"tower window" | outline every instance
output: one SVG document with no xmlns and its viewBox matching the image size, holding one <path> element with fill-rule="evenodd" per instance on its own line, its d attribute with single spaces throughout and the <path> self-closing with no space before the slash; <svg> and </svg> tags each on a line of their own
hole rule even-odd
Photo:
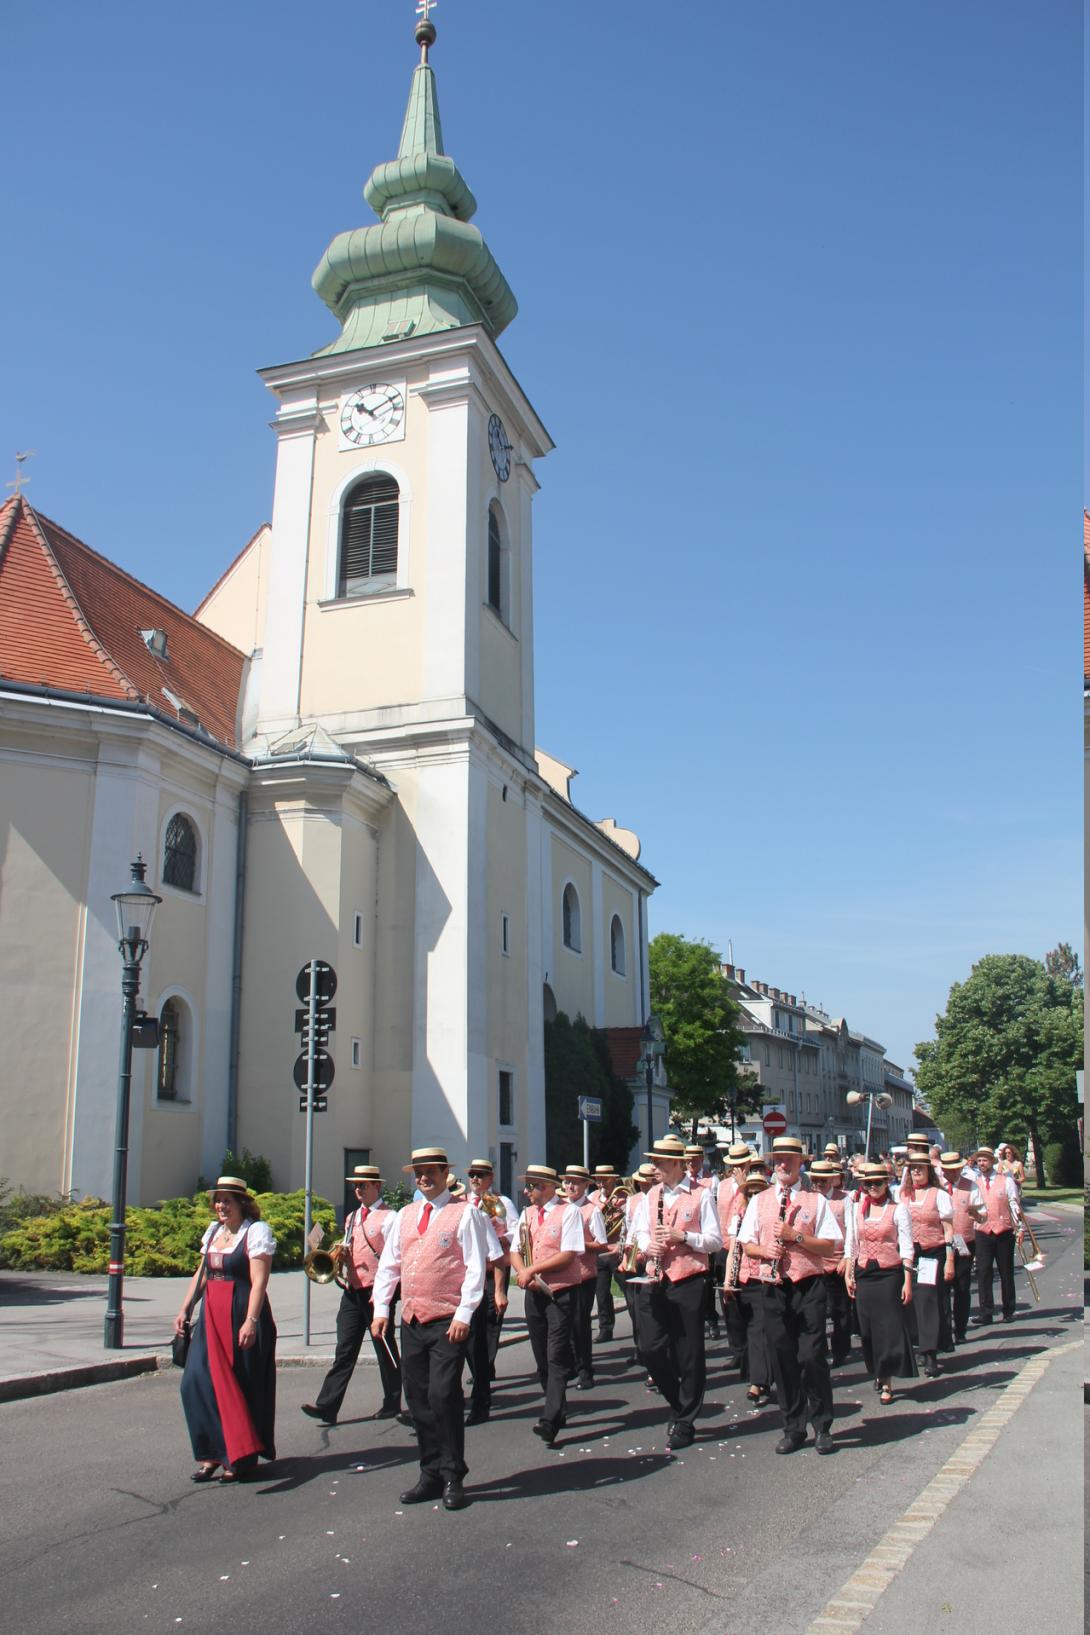
<svg viewBox="0 0 1090 1635">
<path fill-rule="evenodd" d="M 564 888 L 562 900 L 562 930 L 564 946 L 574 951 L 581 951 L 581 915 L 578 895 L 573 884 L 569 881 Z"/>
<path fill-rule="evenodd" d="M 513 1072 L 506 1069 L 500 1069 L 498 1073 L 498 1121 L 501 1126 L 508 1127 L 512 1126 L 514 1122 L 513 1111 Z"/>
<path fill-rule="evenodd" d="M 499 521 L 495 505 L 489 508 L 488 521 L 488 552 L 487 597 L 488 604 L 498 615 L 503 616 L 503 548 Z"/>
<path fill-rule="evenodd" d="M 196 892 L 197 839 L 196 830 L 188 818 L 182 813 L 175 813 L 171 818 L 166 832 L 162 873 L 162 882 L 183 891 Z"/>
<path fill-rule="evenodd" d="M 338 597 L 348 597 L 363 594 L 396 577 L 398 553 L 399 493 L 397 482 L 386 474 L 372 473 L 362 479 L 349 490 L 343 505 L 341 521 L 338 584 Z"/>
<path fill-rule="evenodd" d="M 619 916 L 614 915 L 611 922 L 610 937 L 611 967 L 614 973 L 624 977 L 626 973 L 624 930 Z"/>
<path fill-rule="evenodd" d="M 169 1000 L 163 1005 L 160 1017 L 159 1042 L 157 1072 L 157 1092 L 159 1100 L 175 1100 L 178 1095 L 180 1031 L 179 1024 L 179 1008 L 175 1000 Z"/>
</svg>

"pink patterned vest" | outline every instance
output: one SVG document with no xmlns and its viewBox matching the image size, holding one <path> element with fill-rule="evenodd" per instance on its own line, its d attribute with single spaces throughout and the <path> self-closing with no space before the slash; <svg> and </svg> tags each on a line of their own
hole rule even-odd
<svg viewBox="0 0 1090 1635">
<path fill-rule="evenodd" d="M 881 1269 L 889 1269 L 901 1263 L 895 1214 L 896 1205 L 891 1201 L 883 1205 L 874 1206 L 864 1215 L 862 1204 L 858 1205 L 856 1216 L 857 1236 L 855 1246 L 855 1266 L 864 1267 L 873 1259 Z"/>
<path fill-rule="evenodd" d="M 826 1197 L 827 1204 L 843 1234 L 844 1230 L 844 1224 L 846 1196 L 842 1191 L 835 1191 Z M 826 1273 L 835 1273 L 842 1257 L 842 1245 L 841 1252 L 837 1252 L 829 1256 L 823 1257 L 823 1268 Z"/>
<path fill-rule="evenodd" d="M 802 1250 L 795 1242 L 785 1246 L 779 1265 L 779 1275 L 794 1282 L 824 1273 L 824 1258 L 819 1254 Z M 819 1193 L 801 1191 L 789 1195 L 785 1221 L 806 1235 L 815 1237 L 818 1208 L 823 1201 Z M 780 1217 L 780 1190 L 774 1184 L 757 1196 L 757 1241 L 763 1249 L 774 1248 L 774 1228 Z M 769 1282 L 774 1279 L 770 1261 L 760 1261 L 756 1263 L 761 1281 Z"/>
<path fill-rule="evenodd" d="M 528 1212 L 533 1260 L 545 1259 L 561 1253 L 564 1213 L 568 1205 L 562 1200 L 558 1200 L 555 1206 L 545 1212 L 543 1220 L 539 1222 L 539 1209 L 531 1207 Z M 567 1264 L 543 1274 L 543 1281 L 554 1292 L 578 1285 L 582 1280 L 582 1255 L 576 1254 Z"/>
<path fill-rule="evenodd" d="M 579 1258 L 581 1271 L 580 1281 L 585 1282 L 597 1276 L 598 1257 L 600 1250 L 587 1248 Z M 584 1231 L 584 1241 L 589 1243 L 589 1226 L 591 1217 L 598 1205 L 587 1198 L 573 1204 L 581 1215 Z"/>
<path fill-rule="evenodd" d="M 716 1202 L 717 1215 L 724 1241 L 728 1234 L 728 1222 L 734 1214 L 734 1204 L 741 1195 L 739 1186 L 733 1176 L 727 1176 L 721 1181 Z"/>
<path fill-rule="evenodd" d="M 968 1246 L 974 1242 L 977 1223 L 969 1208 L 970 1196 L 973 1184 L 963 1177 L 951 1189 L 951 1197 L 953 1212 L 953 1228 L 955 1233 L 960 1234 Z"/>
<path fill-rule="evenodd" d="M 726 1284 L 730 1278 L 734 1257 L 733 1250 L 729 1240 L 737 1235 L 744 1217 L 747 1201 L 736 1186 L 729 1210 L 725 1214 L 721 1206 L 718 1210 L 725 1251 L 727 1255 L 727 1263 L 724 1280 Z M 738 1258 L 737 1284 L 741 1285 L 757 1277 L 756 1262 L 750 1261 L 743 1248 Z M 718 1202 L 722 1206 L 722 1190 Z"/>
<path fill-rule="evenodd" d="M 977 1223 L 977 1231 L 986 1234 L 996 1234 L 1014 1229 L 1014 1222 L 1007 1192 L 1007 1177 L 993 1173 L 988 1177 L 980 1177 L 978 1185 L 987 1210 L 987 1222 Z"/>
<path fill-rule="evenodd" d="M 458 1307 L 466 1268 L 458 1233 L 466 1203 L 462 1200 L 452 1200 L 431 1214 L 426 1231 L 422 1236 L 417 1228 L 425 1202 L 412 1203 L 402 1210 L 400 1228 L 402 1308 L 403 1320 L 425 1323 L 443 1317 L 452 1318 Z"/>
<path fill-rule="evenodd" d="M 664 1199 L 662 1220 L 664 1227 L 688 1233 L 700 1233 L 700 1223 L 702 1187 L 696 1186 L 689 1190 L 679 1187 L 672 1200 Z M 708 1271 L 709 1258 L 705 1252 L 696 1250 L 687 1244 L 668 1247 L 658 1262 L 666 1279 L 674 1282 Z M 659 1216 L 659 1201 L 664 1198 L 664 1186 L 657 1182 L 648 1192 L 648 1224 L 651 1231 L 655 1231 Z"/>
<path fill-rule="evenodd" d="M 943 1224 L 938 1212 L 937 1199 L 938 1187 L 930 1186 L 922 1191 L 918 1191 L 909 1203 L 913 1240 L 921 1249 L 930 1250 L 941 1248 L 944 1243 Z"/>
<path fill-rule="evenodd" d="M 366 1220 L 362 1218 L 364 1213 L 363 1207 L 353 1211 L 346 1226 L 345 1240 L 352 1252 L 346 1267 L 348 1284 L 354 1289 L 369 1288 L 373 1286 L 384 1242 L 381 1214 L 385 1206 L 377 1204 L 367 1208 Z"/>
</svg>

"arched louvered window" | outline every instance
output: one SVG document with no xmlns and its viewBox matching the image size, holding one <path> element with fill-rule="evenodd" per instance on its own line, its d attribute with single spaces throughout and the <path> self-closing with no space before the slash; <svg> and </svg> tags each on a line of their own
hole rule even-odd
<svg viewBox="0 0 1090 1635">
<path fill-rule="evenodd" d="M 611 922 L 610 933 L 611 967 L 614 973 L 623 976 L 626 972 L 624 930 L 619 916 L 614 915 Z"/>
<path fill-rule="evenodd" d="M 159 1100 L 173 1100 L 178 1098 L 180 1031 L 179 1005 L 173 1000 L 169 1000 L 163 1005 L 160 1017 L 157 1080 L 157 1092 Z"/>
<path fill-rule="evenodd" d="M 398 553 L 399 493 L 397 482 L 385 473 L 371 473 L 354 485 L 345 497 L 341 518 L 338 581 L 338 596 L 347 597 L 363 594 L 376 587 L 377 583 L 395 581 Z"/>
<path fill-rule="evenodd" d="M 495 505 L 489 508 L 488 524 L 487 602 L 489 607 L 503 617 L 503 549 L 500 525 Z"/>
<path fill-rule="evenodd" d="M 193 893 L 196 889 L 197 849 L 197 835 L 194 825 L 183 813 L 175 813 L 170 820 L 166 832 L 162 873 L 162 883 Z"/>
<path fill-rule="evenodd" d="M 574 951 L 581 951 L 581 917 L 579 899 L 574 885 L 570 882 L 565 885 L 562 900 L 562 928 L 564 945 Z"/>
</svg>

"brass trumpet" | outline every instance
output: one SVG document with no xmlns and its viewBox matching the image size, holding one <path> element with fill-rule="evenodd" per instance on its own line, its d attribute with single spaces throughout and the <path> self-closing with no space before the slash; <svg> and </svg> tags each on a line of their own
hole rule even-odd
<svg viewBox="0 0 1090 1635">
<path fill-rule="evenodd" d="M 341 1264 L 349 1252 L 343 1242 L 338 1242 L 328 1249 L 320 1246 L 309 1252 L 304 1259 L 302 1268 L 308 1279 L 320 1285 L 326 1285 L 334 1281 L 343 1288 L 348 1286 L 341 1273 Z"/>
<path fill-rule="evenodd" d="M 489 1193 L 482 1196 L 480 1204 L 481 1210 L 492 1218 L 506 1220 L 506 1208 L 501 1197 L 495 1194 Z"/>
</svg>

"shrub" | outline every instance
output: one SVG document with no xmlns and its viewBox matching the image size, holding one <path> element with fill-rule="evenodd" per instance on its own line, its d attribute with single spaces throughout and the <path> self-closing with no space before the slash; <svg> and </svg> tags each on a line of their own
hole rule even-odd
<svg viewBox="0 0 1090 1635">
<path fill-rule="evenodd" d="M 25 1218 L 0 1237 L 0 1268 L 105 1273 L 108 1266 L 110 1207 L 98 1199 L 88 1198 L 76 1203 L 64 1203 L 46 1213 Z M 127 1212 L 125 1269 L 128 1276 L 178 1276 L 190 1274 L 196 1267 L 202 1235 L 213 1216 L 205 1192 L 192 1197 L 166 1200 L 156 1208 L 130 1207 Z M 302 1265 L 305 1195 L 302 1190 L 289 1194 L 261 1193 L 258 1202 L 278 1241 L 273 1269 L 284 1270 Z M 335 1228 L 335 1213 L 327 1199 L 314 1198 L 314 1217 L 327 1233 Z"/>
<path fill-rule="evenodd" d="M 219 1171 L 219 1175 L 236 1177 L 245 1181 L 250 1191 L 256 1195 L 271 1192 L 273 1187 L 271 1162 L 265 1157 L 251 1153 L 248 1148 L 244 1148 L 241 1155 L 236 1155 L 229 1147 L 224 1154 Z"/>
<path fill-rule="evenodd" d="M 1055 1186 L 1072 1187 L 1083 1185 L 1083 1157 L 1077 1138 L 1073 1135 L 1066 1139 L 1046 1145 L 1044 1153 L 1046 1173 L 1049 1185 Z"/>
</svg>

